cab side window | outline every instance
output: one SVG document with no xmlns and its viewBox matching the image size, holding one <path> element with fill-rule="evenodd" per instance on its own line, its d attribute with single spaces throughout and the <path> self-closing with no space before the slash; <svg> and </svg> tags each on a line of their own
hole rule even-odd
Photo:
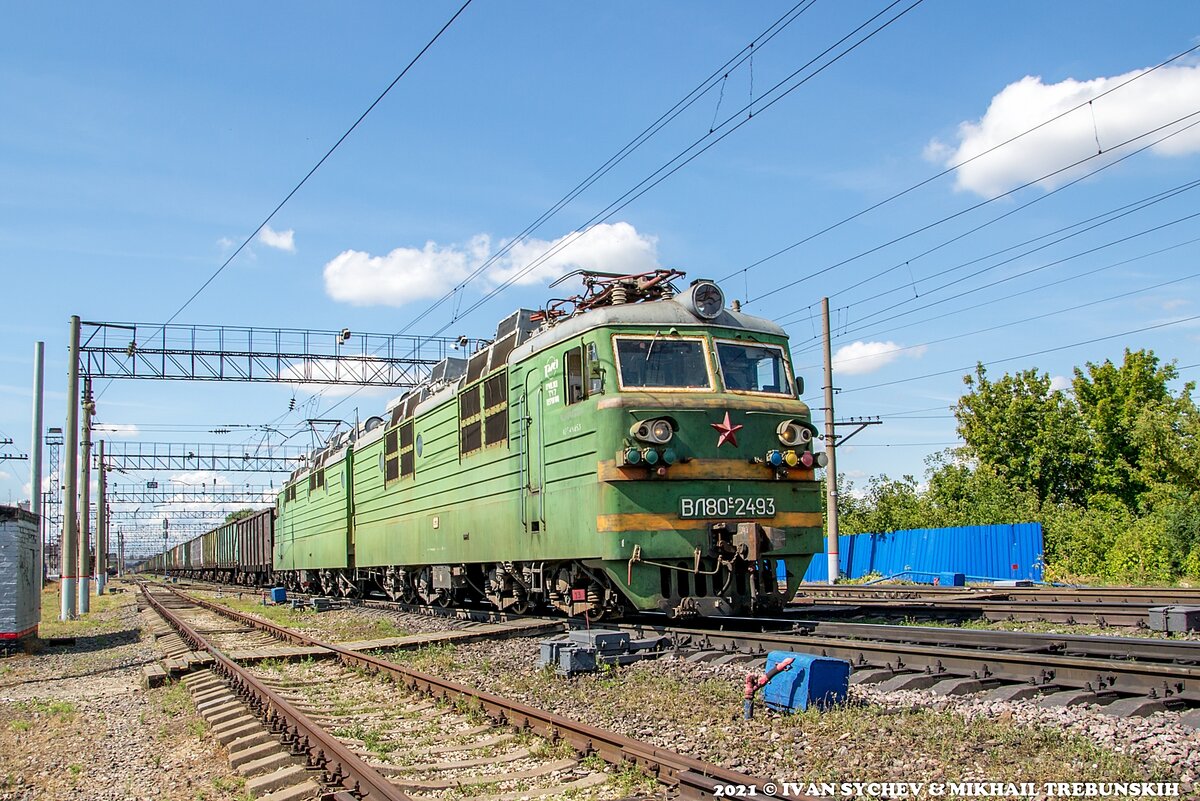
<svg viewBox="0 0 1200 801">
<path fill-rule="evenodd" d="M 586 399 L 587 395 L 584 380 L 584 348 L 581 346 L 567 351 L 564 357 L 564 371 L 566 391 L 566 403 L 569 405 Z"/>
</svg>

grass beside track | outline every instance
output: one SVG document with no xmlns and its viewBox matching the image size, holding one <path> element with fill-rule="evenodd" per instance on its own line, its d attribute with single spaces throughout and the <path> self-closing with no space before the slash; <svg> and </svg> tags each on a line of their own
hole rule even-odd
<svg viewBox="0 0 1200 801">
<path fill-rule="evenodd" d="M 151 690 L 140 689 L 141 663 L 154 658 L 149 635 L 141 629 L 150 616 L 134 612 L 137 595 L 130 584 L 120 588 L 126 591 L 91 598 L 91 612 L 77 620 L 60 622 L 58 586 L 53 584 L 43 596 L 42 637 L 76 637 L 75 644 L 51 646 L 32 642 L 30 652 L 0 660 L 0 799 L 54 799 L 58 801 L 89 801 L 98 797 L 151 798 L 167 801 L 249 801 L 244 780 L 230 769 L 225 749 L 214 739 L 185 688 L 176 682 Z"/>
<path fill-rule="evenodd" d="M 647 663 L 566 679 L 538 667 L 533 647 L 503 653 L 474 646 L 441 646 L 413 651 L 396 651 L 385 655 L 388 659 L 547 709 L 732 768 L 772 778 L 821 782 L 906 781 L 918 776 L 927 781 L 999 781 L 1024 782 L 1077 781 L 1081 775 L 1096 781 L 1169 781 L 1173 775 L 1168 766 L 1149 762 L 1096 745 L 1092 740 L 1057 727 L 1020 725 L 1004 712 L 995 718 L 967 718 L 949 709 L 903 707 L 854 702 L 829 710 L 777 716 L 758 709 L 754 721 L 742 721 L 741 684 L 734 675 L 715 676 L 711 670 L 671 662 Z"/>
<path fill-rule="evenodd" d="M 294 609 L 289 605 L 265 605 L 259 597 L 249 594 L 239 597 L 227 594 L 218 595 L 213 592 L 188 591 L 239 612 L 251 614 L 282 626 L 298 630 L 318 639 L 334 642 L 352 642 L 406 636 L 412 633 L 397 625 L 395 621 L 386 615 L 373 616 L 365 614 L 360 610 L 342 610 L 336 609 L 323 612 L 316 612 L 310 609 Z"/>
</svg>

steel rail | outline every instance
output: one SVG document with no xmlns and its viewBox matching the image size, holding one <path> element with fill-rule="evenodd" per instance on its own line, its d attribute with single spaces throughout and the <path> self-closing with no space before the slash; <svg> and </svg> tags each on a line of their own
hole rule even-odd
<svg viewBox="0 0 1200 801">
<path fill-rule="evenodd" d="M 662 625 L 626 624 L 618 627 L 645 636 L 649 632 L 668 637 L 678 650 L 701 649 L 762 656 L 773 650 L 798 650 L 849 660 L 855 669 L 879 668 L 898 674 L 923 673 L 932 678 L 969 677 L 977 680 L 1024 684 L 1038 689 L 1075 689 L 1102 695 L 1142 696 L 1155 699 L 1200 702 L 1200 667 L 1138 662 L 972 648 L 822 637 L 786 632 L 758 633 L 685 629 Z"/>
<path fill-rule="evenodd" d="M 729 617 L 712 620 L 724 630 L 831 637 L 843 639 L 966 647 L 984 650 L 1014 651 L 1115 659 L 1119 660 L 1200 666 L 1200 640 L 1181 640 L 1161 638 L 1127 637 L 928 626 L 898 625 L 784 618 Z M 659 626 L 661 618 L 655 619 L 622 621 L 630 624 L 645 623 Z"/>
<path fill-rule="evenodd" d="M 969 599 L 959 601 L 951 600 L 874 599 L 826 598 L 814 604 L 792 603 L 785 608 L 788 613 L 808 615 L 849 616 L 880 616 L 946 619 L 984 619 L 996 622 L 1011 621 L 1041 622 L 1139 628 L 1147 627 L 1149 619 L 1149 604 L 1131 604 L 1055 603 L 996 601 Z"/>
<path fill-rule="evenodd" d="M 797 633 L 844 638 L 935 645 L 950 645 L 965 647 L 1054 654 L 1200 666 L 1200 640 L 1169 640 L 1162 638 L 1143 638 L 1000 631 L 996 630 L 833 622 L 814 620 L 789 620 Z"/>
<path fill-rule="evenodd" d="M 188 595 L 168 586 L 169 591 L 183 599 L 228 618 L 253 626 L 294 644 L 327 649 L 336 654 L 343 663 L 385 676 L 412 690 L 452 702 L 461 701 L 476 705 L 491 718 L 503 724 L 556 741 L 565 740 L 580 753 L 597 755 L 610 764 L 632 763 L 644 769 L 685 799 L 703 799 L 715 797 L 729 784 L 761 788 L 768 780 L 743 774 L 587 724 L 409 668 L 366 653 L 360 653 L 236 611 L 215 603 Z M 792 796 L 805 801 L 817 801 L 807 796 Z"/>
<path fill-rule="evenodd" d="M 322 769 L 324 782 L 330 786 L 340 786 L 369 801 L 411 801 L 412 797 L 403 792 L 286 700 L 257 679 L 254 675 L 231 659 L 163 604 L 142 584 L 142 591 L 148 602 L 191 645 L 212 655 L 214 662 L 213 669 L 225 676 L 235 691 L 249 702 L 255 713 L 266 722 L 273 733 L 280 735 L 283 745 L 306 754 L 309 768 Z"/>
<path fill-rule="evenodd" d="M 801 585 L 796 597 L 819 599 L 832 602 L 833 598 L 850 599 L 933 599 L 952 602 L 997 601 L 1045 603 L 1093 603 L 1116 604 L 1136 603 L 1154 605 L 1189 604 L 1200 603 L 1200 588 L 1138 587 L 1006 587 L 984 586 L 960 587 L 909 585 Z"/>
</svg>

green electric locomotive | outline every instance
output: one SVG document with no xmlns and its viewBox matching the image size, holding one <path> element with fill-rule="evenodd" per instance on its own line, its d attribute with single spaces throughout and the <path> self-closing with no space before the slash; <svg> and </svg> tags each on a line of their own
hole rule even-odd
<svg viewBox="0 0 1200 801">
<path fill-rule="evenodd" d="M 291 476 L 278 498 L 273 565 L 276 581 L 329 594 L 354 595 L 381 591 L 395 599 L 435 604 L 484 603 L 515 612 L 537 607 L 596 618 L 629 609 L 661 610 L 675 616 L 737 614 L 775 608 L 791 595 L 821 542 L 822 512 L 815 468 L 823 465 L 825 454 L 812 452 L 814 429 L 790 363 L 785 332 L 774 323 L 727 308 L 716 284 L 699 280 L 677 294 L 678 271 L 658 271 L 634 277 L 584 273 L 585 293 L 538 312 L 521 310 L 500 323 L 495 339 L 464 359 L 444 359 L 429 380 L 389 404 L 385 413 L 334 439 Z M 775 579 L 779 560 L 786 564 L 786 593 Z"/>
</svg>

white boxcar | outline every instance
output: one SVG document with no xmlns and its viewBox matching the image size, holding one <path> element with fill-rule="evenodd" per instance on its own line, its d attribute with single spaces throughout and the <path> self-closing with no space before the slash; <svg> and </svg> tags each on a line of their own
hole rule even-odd
<svg viewBox="0 0 1200 801">
<path fill-rule="evenodd" d="M 17 507 L 0 505 L 0 650 L 11 650 L 20 639 L 36 635 L 40 616 L 40 582 L 38 558 L 38 520 L 35 515 Z"/>
</svg>

